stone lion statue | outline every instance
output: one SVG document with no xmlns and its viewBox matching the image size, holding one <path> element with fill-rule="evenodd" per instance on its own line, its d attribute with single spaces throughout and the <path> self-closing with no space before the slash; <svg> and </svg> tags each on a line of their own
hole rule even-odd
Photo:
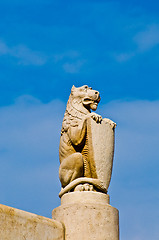
<svg viewBox="0 0 159 240">
<path fill-rule="evenodd" d="M 62 189 L 59 195 L 61 197 L 65 193 L 71 191 L 93 191 L 91 190 L 98 191 L 107 192 L 107 188 L 103 180 L 101 180 L 99 176 L 101 172 L 93 158 L 94 153 L 93 152 L 94 148 L 92 142 L 92 138 L 91 127 L 94 123 L 100 126 L 103 121 L 108 125 L 112 132 L 111 135 L 114 136 L 114 129 L 116 125 L 114 122 L 108 119 L 104 119 L 99 115 L 91 111 L 95 111 L 100 101 L 100 95 L 98 91 L 94 90 L 86 85 L 77 88 L 74 86 L 72 87 L 70 96 L 69 97 L 62 125 L 59 152 L 60 163 L 59 174 L 60 182 L 61 180 Z M 112 151 L 113 152 L 114 143 L 114 139 L 112 137 Z M 110 173 L 112 168 L 112 156 L 111 160 Z M 110 182 L 110 179 L 107 180 Z"/>
</svg>

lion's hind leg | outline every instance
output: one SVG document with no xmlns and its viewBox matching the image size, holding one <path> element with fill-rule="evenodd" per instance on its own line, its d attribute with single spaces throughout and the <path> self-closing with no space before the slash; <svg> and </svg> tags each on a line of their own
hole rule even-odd
<svg viewBox="0 0 159 240">
<path fill-rule="evenodd" d="M 79 152 L 77 152 L 72 154 L 62 161 L 62 162 L 59 169 L 59 176 L 62 186 L 63 187 L 64 187 L 70 183 L 72 181 L 77 178 L 82 177 L 83 177 L 84 171 L 84 163 L 82 154 Z"/>
</svg>

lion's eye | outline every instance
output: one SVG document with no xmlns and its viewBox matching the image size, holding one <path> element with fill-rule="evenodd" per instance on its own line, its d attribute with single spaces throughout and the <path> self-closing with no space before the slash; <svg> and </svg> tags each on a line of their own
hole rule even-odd
<svg viewBox="0 0 159 240">
<path fill-rule="evenodd" d="M 83 90 L 86 91 L 88 90 L 88 86 L 86 84 L 84 87 L 83 85 Z"/>
</svg>

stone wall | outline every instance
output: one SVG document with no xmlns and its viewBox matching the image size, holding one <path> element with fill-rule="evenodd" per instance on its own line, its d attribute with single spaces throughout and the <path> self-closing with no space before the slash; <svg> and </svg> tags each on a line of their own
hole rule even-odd
<svg viewBox="0 0 159 240">
<path fill-rule="evenodd" d="M 63 227 L 61 223 L 57 221 L 30 213 L 0 204 L 0 239 L 3 240 L 60 240 L 64 239 L 64 231 Z"/>
</svg>

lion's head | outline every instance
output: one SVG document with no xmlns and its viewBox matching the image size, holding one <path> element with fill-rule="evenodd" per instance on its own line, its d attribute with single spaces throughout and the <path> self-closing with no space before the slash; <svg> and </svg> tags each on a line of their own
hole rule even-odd
<svg viewBox="0 0 159 240">
<path fill-rule="evenodd" d="M 78 103 L 80 106 L 81 104 L 90 112 L 92 110 L 96 111 L 99 102 L 100 100 L 100 96 L 98 91 L 94 90 L 86 85 L 84 85 L 84 86 L 76 88 L 75 86 L 72 87 L 71 92 L 70 98 L 73 102 L 74 104 Z"/>
<path fill-rule="evenodd" d="M 71 93 L 68 100 L 66 110 L 63 121 L 62 129 L 61 133 L 66 132 L 70 125 L 78 125 L 78 121 L 81 120 L 82 120 L 83 115 L 86 115 L 90 113 L 92 109 L 94 112 L 97 108 L 98 104 L 100 101 L 100 96 L 98 91 L 94 90 L 86 85 L 79 87 L 72 86 Z"/>
</svg>

